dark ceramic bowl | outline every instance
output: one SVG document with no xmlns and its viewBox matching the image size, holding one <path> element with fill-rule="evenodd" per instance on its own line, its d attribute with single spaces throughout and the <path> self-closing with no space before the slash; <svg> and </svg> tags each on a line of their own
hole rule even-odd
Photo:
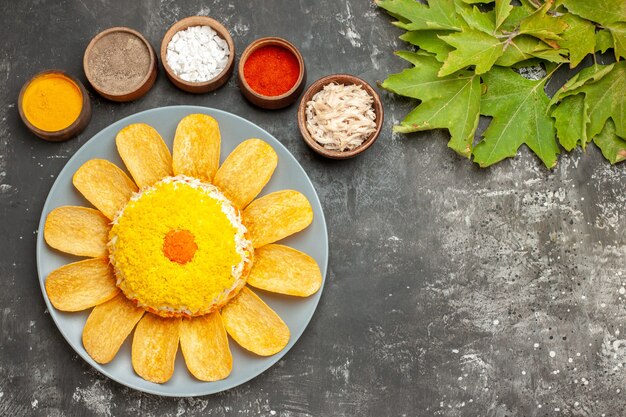
<svg viewBox="0 0 626 417">
<path fill-rule="evenodd" d="M 217 21 L 207 16 L 190 16 L 175 23 L 168 29 L 162 41 L 160 53 L 163 66 L 170 81 L 179 88 L 184 91 L 192 93 L 206 93 L 217 89 L 225 84 L 232 74 L 234 67 L 235 48 L 233 40 L 228 30 L 221 24 Z M 178 32 L 194 26 L 209 26 L 223 39 L 227 42 L 229 50 L 229 55 L 227 63 L 225 67 L 220 73 L 210 80 L 202 82 L 192 82 L 186 81 L 176 75 L 167 63 L 166 57 L 167 51 L 167 47 L 174 35 Z"/>
<path fill-rule="evenodd" d="M 301 99 L 298 110 L 298 123 L 300 131 L 305 142 L 309 147 L 317 153 L 328 158 L 335 159 L 346 159 L 354 157 L 367 149 L 374 144 L 380 134 L 382 128 L 384 117 L 384 111 L 380 98 L 372 86 L 365 81 L 357 77 L 347 74 L 334 74 L 319 79 L 308 88 Z M 360 85 L 373 99 L 373 105 L 376 118 L 376 130 L 359 146 L 353 150 L 343 151 L 330 150 L 325 148 L 312 137 L 306 126 L 306 110 L 307 104 L 317 92 L 319 92 L 326 85 L 331 83 Z"/>
<path fill-rule="evenodd" d="M 138 32 L 132 29 L 125 27 L 114 27 L 103 31 L 96 35 L 89 43 L 85 51 L 83 59 L 83 68 L 86 76 L 89 82 L 96 92 L 107 99 L 118 102 L 126 102 L 135 100 L 145 95 L 152 87 L 156 81 L 157 73 L 157 62 L 156 53 L 146 38 Z M 150 58 L 149 68 L 142 80 L 134 89 L 120 93 L 108 90 L 103 86 L 98 84 L 92 74 L 91 68 L 89 64 L 89 58 L 95 45 L 104 37 L 114 33 L 125 33 L 136 37 L 142 42 L 149 52 Z"/>
<path fill-rule="evenodd" d="M 47 70 L 37 74 L 24 84 L 20 92 L 18 100 L 18 112 L 23 122 L 31 132 L 42 139 L 53 142 L 59 142 L 67 140 L 77 135 L 85 129 L 89 122 L 92 114 L 89 95 L 83 84 L 78 79 L 67 73 L 61 70 Z M 41 76 L 49 75 L 47 74 L 58 74 L 71 80 L 80 90 L 82 97 L 82 106 L 81 111 L 75 121 L 69 127 L 56 131 L 48 131 L 40 129 L 33 125 L 26 117 L 23 107 L 23 99 L 25 91 L 32 81 Z"/>
<path fill-rule="evenodd" d="M 291 43 L 284 39 L 276 37 L 265 37 L 257 40 L 251 43 L 244 51 L 239 62 L 238 69 L 238 76 L 240 89 L 242 93 L 250 102 L 259 107 L 266 109 L 278 109 L 286 107 L 295 102 L 302 92 L 306 81 L 306 73 L 305 64 L 302 56 L 298 49 Z M 284 48 L 292 53 L 298 61 L 300 69 L 299 76 L 296 82 L 292 88 L 284 94 L 276 96 L 268 96 L 260 94 L 252 89 L 245 79 L 244 72 L 244 65 L 251 53 L 260 48 L 267 46 L 278 46 Z"/>
</svg>

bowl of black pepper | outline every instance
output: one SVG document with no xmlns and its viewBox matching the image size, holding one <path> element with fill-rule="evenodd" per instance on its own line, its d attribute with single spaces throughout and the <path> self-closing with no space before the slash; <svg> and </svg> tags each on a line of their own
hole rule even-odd
<svg viewBox="0 0 626 417">
<path fill-rule="evenodd" d="M 154 84 L 157 74 L 157 58 L 154 50 L 145 37 L 135 30 L 124 27 L 113 27 L 97 34 L 87 46 L 83 59 L 83 65 L 86 77 L 93 88 L 102 96 L 112 101 L 123 102 L 135 100 L 146 94 Z"/>
</svg>

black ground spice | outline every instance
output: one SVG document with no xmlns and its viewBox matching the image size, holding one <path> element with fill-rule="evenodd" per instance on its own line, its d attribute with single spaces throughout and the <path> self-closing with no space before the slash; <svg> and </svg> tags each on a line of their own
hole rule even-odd
<svg viewBox="0 0 626 417">
<path fill-rule="evenodd" d="M 99 39 L 92 49 L 87 59 L 89 72 L 88 76 L 93 85 L 108 93 L 116 95 L 132 92 L 140 86 L 150 69 L 150 52 L 142 40 L 130 33 L 111 33 Z"/>
</svg>

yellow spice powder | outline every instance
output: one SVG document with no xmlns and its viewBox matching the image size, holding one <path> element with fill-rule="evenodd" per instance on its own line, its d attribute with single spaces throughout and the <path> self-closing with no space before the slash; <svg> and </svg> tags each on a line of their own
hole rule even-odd
<svg viewBox="0 0 626 417">
<path fill-rule="evenodd" d="M 53 132 L 67 128 L 77 119 L 82 109 L 83 98 L 80 88 L 70 79 L 60 74 L 44 74 L 34 79 L 27 87 L 23 96 L 22 106 L 25 116 L 31 124 L 44 131 Z"/>
</svg>

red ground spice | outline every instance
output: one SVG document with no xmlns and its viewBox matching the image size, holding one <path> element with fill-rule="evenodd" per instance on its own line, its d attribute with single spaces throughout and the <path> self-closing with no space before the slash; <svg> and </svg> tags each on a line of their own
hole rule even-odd
<svg viewBox="0 0 626 417">
<path fill-rule="evenodd" d="M 181 264 L 184 264 L 192 260 L 198 248 L 193 234 L 187 230 L 170 230 L 166 235 L 164 239 L 163 252 L 166 257 L 171 261 Z"/>
<path fill-rule="evenodd" d="M 244 78 L 250 87 L 259 94 L 267 96 L 279 96 L 289 91 L 296 83 L 298 79 L 300 71 L 299 62 L 292 52 L 282 47 L 270 45 L 262 47 L 252 52 L 249 56 L 244 64 Z"/>
</svg>

